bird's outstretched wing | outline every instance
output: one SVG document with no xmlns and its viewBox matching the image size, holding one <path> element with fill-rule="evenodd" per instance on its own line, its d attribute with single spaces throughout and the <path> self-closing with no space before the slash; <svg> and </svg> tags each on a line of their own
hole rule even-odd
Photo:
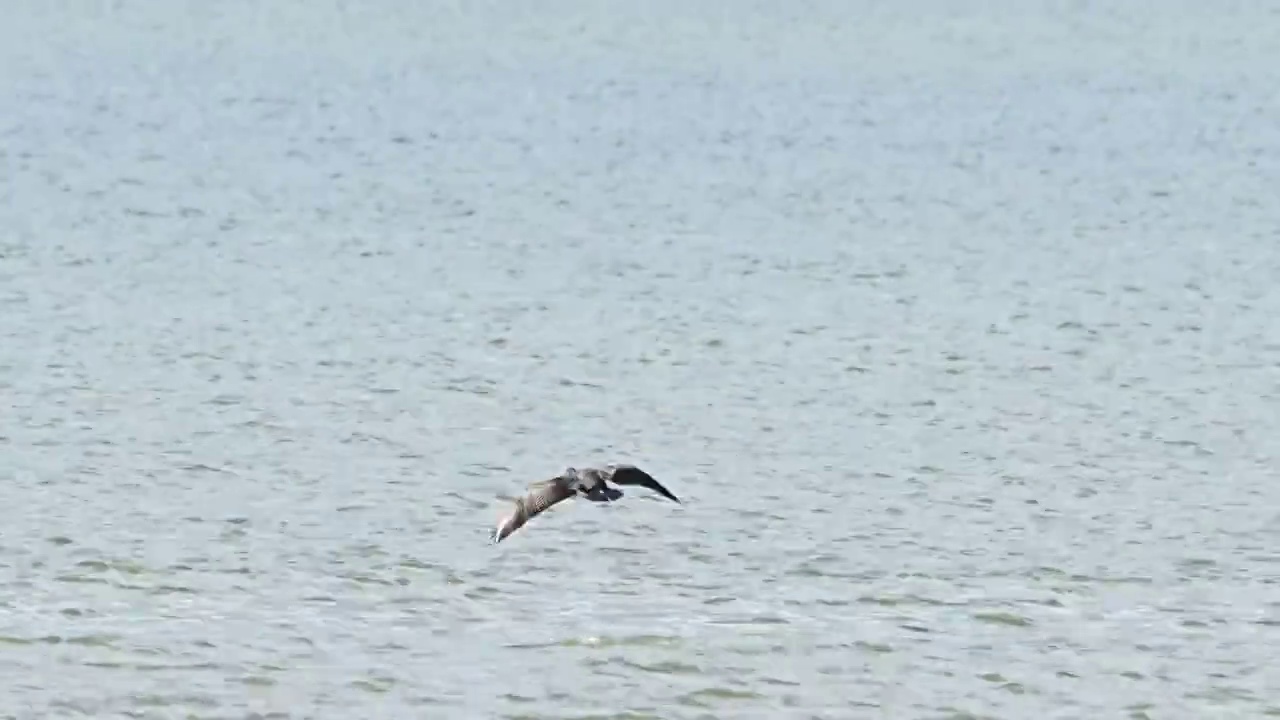
<svg viewBox="0 0 1280 720">
<path fill-rule="evenodd" d="M 501 518 L 493 533 L 493 542 L 499 542 L 522 527 L 531 519 L 556 504 L 575 495 L 577 491 L 576 487 L 564 477 L 557 477 L 551 479 L 530 484 L 527 493 L 513 502 L 514 506 L 510 513 Z"/>
<path fill-rule="evenodd" d="M 618 485 L 634 485 L 647 488 L 677 503 L 681 502 L 677 497 L 646 472 L 633 465 L 625 464 L 615 464 L 608 466 L 608 480 Z"/>
<path fill-rule="evenodd" d="M 556 504 L 575 495 L 577 491 L 576 487 L 570 482 L 566 482 L 564 478 L 559 477 L 548 480 L 542 481 L 531 484 L 526 495 L 519 501 L 527 517 L 532 518 Z"/>
</svg>

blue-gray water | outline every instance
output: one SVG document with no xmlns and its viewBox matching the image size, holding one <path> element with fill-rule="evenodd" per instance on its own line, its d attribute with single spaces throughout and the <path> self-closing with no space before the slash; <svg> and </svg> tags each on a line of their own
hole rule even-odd
<svg viewBox="0 0 1280 720">
<path fill-rule="evenodd" d="M 0 47 L 0 717 L 273 718 L 1251 718 L 1280 713 L 1280 482 L 1276 481 L 1280 333 L 1280 14 L 1262 3 L 838 2 L 27 2 L 7 5 Z M 566 502 L 495 548 L 486 539 L 508 496 L 563 466 L 626 459 L 650 469 L 686 502 L 679 506 L 634 492 L 613 507 Z"/>
</svg>

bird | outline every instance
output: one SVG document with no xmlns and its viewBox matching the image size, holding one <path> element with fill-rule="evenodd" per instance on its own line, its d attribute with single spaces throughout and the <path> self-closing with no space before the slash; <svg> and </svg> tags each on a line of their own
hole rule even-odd
<svg viewBox="0 0 1280 720">
<path fill-rule="evenodd" d="M 624 496 L 622 491 L 607 484 L 634 485 L 648 488 L 677 503 L 682 504 L 678 498 L 648 473 L 631 464 L 611 463 L 602 467 L 589 467 L 580 470 L 569 466 L 556 477 L 530 484 L 526 495 L 514 500 L 514 508 L 500 519 L 491 536 L 493 544 L 499 543 L 524 525 L 530 520 L 559 502 L 580 495 L 593 502 L 613 502 Z"/>
</svg>

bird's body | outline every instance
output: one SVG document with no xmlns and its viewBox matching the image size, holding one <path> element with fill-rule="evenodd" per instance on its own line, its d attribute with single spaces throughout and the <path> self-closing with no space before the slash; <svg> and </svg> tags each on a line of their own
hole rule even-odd
<svg viewBox="0 0 1280 720">
<path fill-rule="evenodd" d="M 612 502 L 624 496 L 622 491 L 606 484 L 610 482 L 619 485 L 637 485 L 651 489 L 669 499 L 679 503 L 679 499 L 647 473 L 632 465 L 624 464 L 610 464 L 603 467 L 592 467 L 581 470 L 570 467 L 556 477 L 531 484 L 526 495 L 514 501 L 515 508 L 500 520 L 492 536 L 493 542 L 498 543 L 523 526 L 531 519 L 559 502 L 579 495 L 593 502 Z"/>
</svg>

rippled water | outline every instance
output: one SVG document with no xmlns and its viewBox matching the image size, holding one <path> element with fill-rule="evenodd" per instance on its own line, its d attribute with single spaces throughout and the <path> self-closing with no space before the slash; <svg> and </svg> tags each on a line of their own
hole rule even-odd
<svg viewBox="0 0 1280 720">
<path fill-rule="evenodd" d="M 0 33 L 0 503 L 0 717 L 1013 718 L 1280 716 L 1280 483 L 1275 482 L 1280 299 L 1280 105 L 1277 94 L 1280 17 L 1261 5 L 994 3 L 966 7 L 922 0 L 908 3 L 364 3 L 20 3 Z M 486 538 L 507 497 L 565 466 L 626 459 L 648 468 L 686 501 L 680 506 L 633 492 L 613 506 L 565 503 L 495 548 Z"/>
</svg>

